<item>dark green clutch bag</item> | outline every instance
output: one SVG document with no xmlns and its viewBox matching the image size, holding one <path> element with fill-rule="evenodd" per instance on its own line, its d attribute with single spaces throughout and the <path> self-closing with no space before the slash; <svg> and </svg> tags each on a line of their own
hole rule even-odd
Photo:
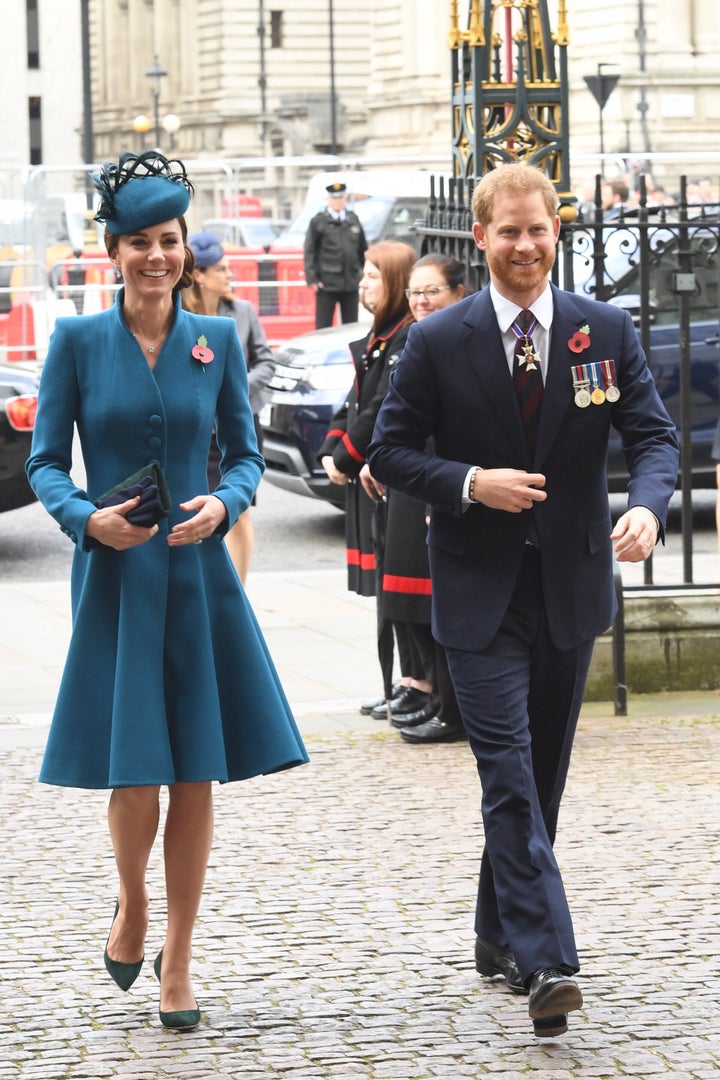
<svg viewBox="0 0 720 1080">
<path fill-rule="evenodd" d="M 127 515 L 127 520 L 132 524 L 149 528 L 169 516 L 171 508 L 170 494 L 163 470 L 157 463 L 151 463 L 125 479 L 95 500 L 95 505 L 100 508 L 118 505 L 140 495 L 140 502 Z"/>
</svg>

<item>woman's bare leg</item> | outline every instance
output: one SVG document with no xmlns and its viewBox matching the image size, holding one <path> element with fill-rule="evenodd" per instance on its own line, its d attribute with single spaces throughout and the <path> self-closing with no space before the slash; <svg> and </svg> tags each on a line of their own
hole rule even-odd
<svg viewBox="0 0 720 1080">
<path fill-rule="evenodd" d="M 108 822 L 119 878 L 118 900 L 119 910 L 111 931 L 107 946 L 108 955 L 114 960 L 126 963 L 135 963 L 143 956 L 145 936 L 148 922 L 148 901 L 145 879 L 150 854 L 157 832 L 159 817 L 159 787 L 149 786 L 113 789 L 108 806 Z"/>
<path fill-rule="evenodd" d="M 164 836 L 164 843 L 168 920 L 166 941 L 163 948 L 160 1010 L 165 1012 L 195 1009 L 195 999 L 191 987 L 189 970 L 192 953 L 192 935 L 200 904 L 213 833 L 213 807 L 211 782 L 177 783 L 169 787 L 169 804 Z"/>
<path fill-rule="evenodd" d="M 254 530 L 250 507 L 239 516 L 234 526 L 226 533 L 225 542 L 232 561 L 243 585 L 246 584 L 248 574 L 254 546 Z"/>
</svg>

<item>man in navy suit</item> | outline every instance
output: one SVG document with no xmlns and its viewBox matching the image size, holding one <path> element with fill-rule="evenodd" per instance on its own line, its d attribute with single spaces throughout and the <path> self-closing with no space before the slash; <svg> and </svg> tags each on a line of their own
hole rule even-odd
<svg viewBox="0 0 720 1080">
<path fill-rule="evenodd" d="M 374 478 L 432 504 L 428 539 L 433 587 L 433 633 L 444 647 L 481 781 L 485 847 L 481 864 L 476 915 L 476 968 L 486 976 L 504 976 L 511 990 L 529 994 L 529 1013 L 537 1036 L 553 1036 L 567 1031 L 567 1013 L 582 1006 L 582 995 L 573 975 L 580 969 L 570 913 L 552 845 L 595 637 L 610 625 L 616 613 L 612 560 L 642 562 L 663 537 L 668 504 L 676 483 L 679 455 L 675 429 L 659 397 L 630 316 L 621 309 L 557 290 L 549 281 L 560 226 L 554 185 L 537 168 L 515 163 L 499 166 L 484 177 L 473 192 L 474 240 L 487 259 L 490 287 L 413 325 L 378 417 L 368 458 Z M 606 455 L 611 424 L 620 433 L 629 468 L 628 509 L 612 528 L 607 494 Z M 533 381 L 530 395 L 519 385 L 523 378 Z"/>
</svg>

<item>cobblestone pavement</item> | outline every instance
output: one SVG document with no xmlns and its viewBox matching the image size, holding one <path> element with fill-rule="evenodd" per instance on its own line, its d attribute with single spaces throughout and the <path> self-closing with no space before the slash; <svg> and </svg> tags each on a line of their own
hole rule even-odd
<svg viewBox="0 0 720 1080">
<path fill-rule="evenodd" d="M 105 823 L 106 795 L 45 787 L 36 783 L 41 738 L 0 747 L 1 937 L 0 1080 L 74 1078 L 276 1080 L 415 1080 L 615 1078 L 694 1080 L 720 1076 L 720 862 L 720 724 L 712 703 L 696 715 L 583 716 L 561 820 L 558 852 L 576 921 L 585 1009 L 572 1017 L 570 1033 L 553 1041 L 533 1038 L 525 1001 L 474 972 L 472 914 L 481 833 L 478 783 L 467 744 L 408 748 L 385 725 L 307 735 L 312 764 L 294 771 L 218 789 L 216 839 L 197 935 L 193 974 L 205 1022 L 193 1033 L 176 1035 L 161 1028 L 157 1015 L 158 988 L 148 962 L 127 996 L 114 986 L 102 967 L 102 952 L 113 912 L 115 877 Z M 150 867 L 151 921 L 147 947 L 150 961 L 161 942 L 163 917 L 159 844 Z"/>
</svg>

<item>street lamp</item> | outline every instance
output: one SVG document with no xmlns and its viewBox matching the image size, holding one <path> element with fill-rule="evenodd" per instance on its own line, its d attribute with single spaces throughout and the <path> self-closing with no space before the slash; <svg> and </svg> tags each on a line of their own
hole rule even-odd
<svg viewBox="0 0 720 1080">
<path fill-rule="evenodd" d="M 149 79 L 154 80 L 154 86 L 152 90 L 154 113 L 154 123 L 156 147 L 160 146 L 161 137 L 160 130 L 159 108 L 160 86 L 162 78 L 167 77 L 167 73 L 160 65 L 156 54 L 152 66 L 146 70 L 145 74 Z"/>
<path fill-rule="evenodd" d="M 140 114 L 135 117 L 132 124 L 134 131 L 140 135 L 140 147 L 141 151 L 145 150 L 146 144 L 145 135 L 150 130 L 151 124 L 149 119 L 145 114 Z"/>
<path fill-rule="evenodd" d="M 168 113 L 163 118 L 162 123 L 162 127 L 169 136 L 169 148 L 171 151 L 175 149 L 175 136 L 181 126 L 181 120 L 175 113 Z"/>
</svg>

